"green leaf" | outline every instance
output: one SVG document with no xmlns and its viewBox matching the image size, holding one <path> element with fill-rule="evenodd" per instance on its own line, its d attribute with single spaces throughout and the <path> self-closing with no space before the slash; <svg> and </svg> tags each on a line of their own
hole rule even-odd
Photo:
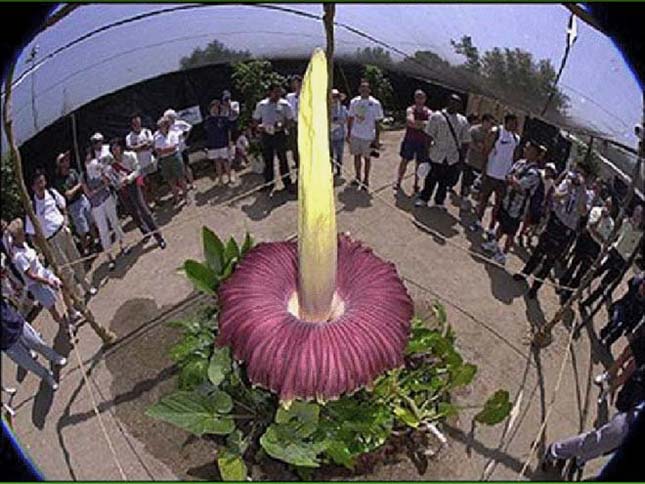
<svg viewBox="0 0 645 484">
<path fill-rule="evenodd" d="M 394 406 L 394 412 L 395 416 L 401 421 L 407 425 L 412 428 L 417 428 L 420 423 L 418 419 L 413 412 L 408 409 L 404 407 L 398 406 Z"/>
<path fill-rule="evenodd" d="M 221 414 L 225 414 L 230 413 L 233 407 L 233 401 L 229 394 L 225 392 L 221 391 L 216 391 L 208 397 L 211 404 L 211 407 Z"/>
<path fill-rule="evenodd" d="M 228 263 L 232 260 L 237 260 L 240 256 L 240 250 L 238 245 L 232 236 L 228 242 L 225 248 L 224 255 L 224 263 Z"/>
<path fill-rule="evenodd" d="M 240 251 L 241 255 L 245 255 L 253 246 L 254 242 L 250 234 L 247 232 L 242 246 Z"/>
<path fill-rule="evenodd" d="M 242 457 L 238 454 L 233 453 L 227 450 L 218 453 L 217 463 L 220 474 L 223 481 L 246 481 L 248 473 L 247 467 Z"/>
<path fill-rule="evenodd" d="M 296 400 L 292 402 L 288 409 L 281 406 L 277 410 L 275 418 L 275 422 L 279 424 L 287 423 L 294 419 L 300 422 L 317 424 L 319 419 L 320 407 L 314 403 L 304 402 Z"/>
<path fill-rule="evenodd" d="M 211 397 L 206 397 L 196 392 L 178 391 L 164 398 L 145 412 L 150 417 L 170 423 L 198 436 L 206 434 L 227 435 L 234 431 L 235 424 L 232 418 L 219 414 L 218 408 L 224 408 L 222 396 L 218 397 L 219 401 Z"/>
<path fill-rule="evenodd" d="M 446 418 L 458 415 L 458 410 L 456 406 L 445 402 L 440 402 L 437 407 L 438 407 L 438 413 L 437 418 L 444 417 Z"/>
<path fill-rule="evenodd" d="M 294 432 L 296 426 L 292 424 L 290 425 L 278 425 L 274 424 L 270 425 L 260 439 L 260 444 L 267 454 L 274 458 L 296 466 L 309 467 L 319 467 L 318 455 L 325 450 L 326 443 L 322 442 L 313 442 L 302 439 Z"/>
<path fill-rule="evenodd" d="M 250 444 L 248 435 L 245 439 L 243 432 L 237 429 L 227 436 L 226 443 L 226 447 L 229 452 L 240 455 L 244 455 Z"/>
<path fill-rule="evenodd" d="M 443 326 L 442 327 L 446 324 L 447 320 L 447 314 L 443 305 L 437 302 L 435 302 L 432 306 L 432 310 L 439 323 Z"/>
<path fill-rule="evenodd" d="M 237 261 L 236 259 L 229 260 L 219 277 L 219 280 L 222 281 L 229 277 L 232 273 Z"/>
<path fill-rule="evenodd" d="M 484 403 L 484 408 L 473 418 L 478 422 L 488 425 L 496 425 L 505 419 L 509 414 L 512 408 L 509 392 L 505 390 L 498 390 Z"/>
<path fill-rule="evenodd" d="M 217 386 L 224 381 L 226 377 L 231 371 L 231 360 L 229 348 L 215 348 L 211 357 L 208 372 L 208 377 L 213 385 Z"/>
<path fill-rule="evenodd" d="M 187 276 L 196 289 L 209 295 L 214 295 L 216 286 L 218 282 L 217 277 L 217 273 L 211 268 L 199 262 L 192 260 L 186 260 L 184 263 L 184 269 Z"/>
<path fill-rule="evenodd" d="M 334 440 L 329 441 L 325 450 L 325 454 L 331 458 L 334 463 L 338 464 L 350 469 L 353 469 L 355 465 L 356 456 L 350 449 L 346 442 L 334 439 Z"/>
<path fill-rule="evenodd" d="M 454 388 L 470 384 L 473 380 L 477 371 L 477 366 L 472 364 L 467 363 L 459 366 L 451 372 L 452 380 L 450 385 Z"/>
<path fill-rule="evenodd" d="M 224 262 L 224 253 L 225 249 L 223 244 L 217 235 L 212 231 L 206 227 L 203 227 L 202 231 L 203 247 L 204 256 L 208 267 L 217 275 L 221 274 Z"/>
<path fill-rule="evenodd" d="M 179 387 L 183 390 L 192 390 L 204 382 L 207 378 L 208 360 L 201 358 L 199 359 L 192 359 L 182 367 L 179 377 Z"/>
</svg>

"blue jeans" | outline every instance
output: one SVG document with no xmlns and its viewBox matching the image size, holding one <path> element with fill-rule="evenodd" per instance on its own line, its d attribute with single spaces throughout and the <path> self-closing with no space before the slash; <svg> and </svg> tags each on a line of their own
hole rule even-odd
<svg viewBox="0 0 645 484">
<path fill-rule="evenodd" d="M 83 194 L 78 200 L 68 206 L 70 216 L 74 229 L 79 236 L 82 236 L 90 232 L 92 222 L 91 213 L 91 207 L 87 197 Z"/>
<path fill-rule="evenodd" d="M 332 139 L 331 141 L 332 161 L 333 159 L 335 169 L 337 174 L 340 175 L 341 173 L 345 141 L 344 137 L 339 139 Z"/>
</svg>

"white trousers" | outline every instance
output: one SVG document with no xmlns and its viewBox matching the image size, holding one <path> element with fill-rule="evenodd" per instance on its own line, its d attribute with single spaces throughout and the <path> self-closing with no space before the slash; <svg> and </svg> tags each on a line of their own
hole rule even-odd
<svg viewBox="0 0 645 484">
<path fill-rule="evenodd" d="M 39 353 L 49 361 L 55 364 L 60 363 L 63 357 L 45 343 L 42 339 L 40 335 L 29 323 L 25 322 L 21 336 L 10 348 L 4 351 L 8 357 L 14 361 L 19 366 L 35 374 L 42 379 L 50 381 L 54 381 L 50 370 L 32 358 L 29 350 L 33 350 Z"/>
<path fill-rule="evenodd" d="M 101 244 L 104 251 L 110 253 L 112 246 L 111 236 L 108 224 L 112 227 L 116 235 L 116 241 L 121 241 L 124 237 L 124 233 L 120 225 L 116 209 L 116 203 L 114 197 L 110 195 L 101 205 L 92 208 L 92 215 L 97 225 Z"/>
</svg>

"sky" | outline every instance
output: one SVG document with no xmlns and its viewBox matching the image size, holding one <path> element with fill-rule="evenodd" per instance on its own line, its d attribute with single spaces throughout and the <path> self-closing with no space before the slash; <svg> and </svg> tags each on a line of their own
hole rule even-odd
<svg viewBox="0 0 645 484">
<path fill-rule="evenodd" d="M 161 14 L 104 31 L 46 61 L 31 75 L 25 78 L 14 90 L 14 123 L 18 141 L 22 142 L 60 117 L 96 98 L 136 82 L 179 69 L 179 58 L 217 38 L 229 48 L 248 50 L 255 56 L 276 57 L 308 57 L 314 48 L 326 44 L 321 22 L 301 16 L 251 5 L 210 5 L 193 9 Z M 569 11 L 558 4 L 510 5 L 383 4 L 363 5 L 341 5 L 336 7 L 336 20 L 365 32 L 409 54 L 417 50 L 432 50 L 454 64 L 464 61 L 450 47 L 450 40 L 469 34 L 481 52 L 494 47 L 520 48 L 531 52 L 536 59 L 549 58 L 557 69 L 564 50 Z M 635 145 L 634 125 L 641 122 L 643 109 L 641 88 L 612 40 L 578 20 L 578 38 L 572 49 L 559 85 L 571 99 L 570 116 L 612 136 L 625 144 Z M 57 48 L 101 26 L 139 14 L 174 7 L 169 4 L 99 4 L 83 6 L 53 27 L 41 34 L 23 50 L 16 71 L 17 75 L 26 69 L 28 54 L 34 44 L 38 45 L 37 61 Z M 336 31 L 336 53 L 353 53 L 357 48 L 373 45 L 368 40 L 337 26 Z M 317 4 L 289 5 L 283 7 L 321 15 L 322 7 Z M 35 93 L 35 114 L 31 94 Z M 401 57 L 392 53 L 396 61 Z"/>
</svg>

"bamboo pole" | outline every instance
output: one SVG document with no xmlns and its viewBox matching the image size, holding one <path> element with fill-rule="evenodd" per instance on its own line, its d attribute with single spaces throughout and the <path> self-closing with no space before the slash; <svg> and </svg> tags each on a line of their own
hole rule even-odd
<svg viewBox="0 0 645 484">
<path fill-rule="evenodd" d="M 331 91 L 334 86 L 334 64 L 333 60 L 334 52 L 334 27 L 335 5 L 334 3 L 324 3 L 323 5 L 324 13 L 323 20 L 326 36 L 326 53 L 328 69 L 328 109 L 330 114 L 329 121 L 331 124 L 331 110 L 332 106 L 331 95 Z"/>
<path fill-rule="evenodd" d="M 575 291 L 561 307 L 550 321 L 546 324 L 538 329 L 533 336 L 532 345 L 539 347 L 546 347 L 552 342 L 552 330 L 562 319 L 564 315 L 581 296 L 585 288 L 592 282 L 595 273 L 600 264 L 617 238 L 623 223 L 626 211 L 630 204 L 634 196 L 636 183 L 639 177 L 643 157 L 641 155 L 637 161 L 632 176 L 628 193 L 620 209 L 614 229 L 603 245 L 602 249 L 590 268 L 585 274 L 580 283 Z"/>
<path fill-rule="evenodd" d="M 64 301 L 68 311 L 77 308 L 106 346 L 116 341 L 116 335 L 98 323 L 84 301 L 76 296 L 75 292 L 70 289 L 73 282 L 64 277 L 53 255 L 52 249 L 45 237 L 40 223 L 34 212 L 24 179 L 21 156 L 15 140 L 12 115 L 12 84 L 15 67 L 15 62 L 9 67 L 5 83 L 5 96 L 3 108 L 3 124 L 11 155 L 13 166 L 19 189 L 21 201 L 27 215 L 32 222 L 36 233 L 36 244 L 49 262 L 54 273 L 63 283 L 61 289 Z"/>
</svg>

